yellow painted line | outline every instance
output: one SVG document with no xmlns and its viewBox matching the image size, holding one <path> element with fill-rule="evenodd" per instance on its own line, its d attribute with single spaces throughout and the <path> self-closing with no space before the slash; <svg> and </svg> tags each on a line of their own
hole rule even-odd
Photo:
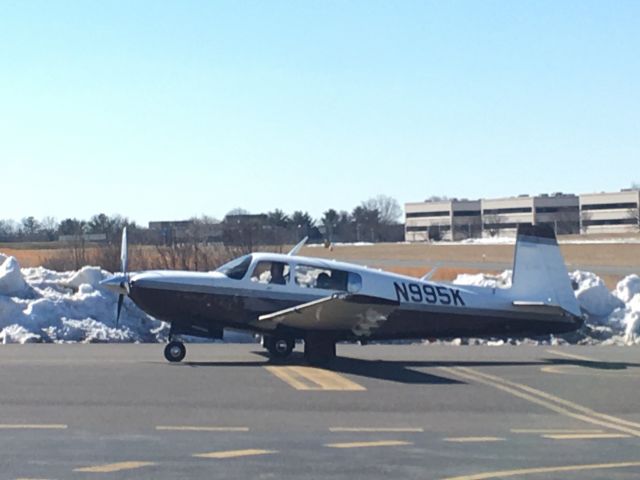
<svg viewBox="0 0 640 480">
<path fill-rule="evenodd" d="M 405 433 L 420 433 L 424 432 L 424 428 L 416 428 L 394 427 L 331 427 L 328 431 L 337 433 L 344 432 L 376 432 Z"/>
<path fill-rule="evenodd" d="M 137 469 L 143 467 L 155 465 L 155 462 L 131 461 L 123 462 L 77 468 L 73 470 L 74 472 L 93 473 L 109 473 L 127 470 Z"/>
<path fill-rule="evenodd" d="M 545 392 L 523 384 L 521 384 L 487 374 L 486 373 L 472 370 L 465 367 L 458 367 L 462 369 L 470 371 L 480 376 L 512 386 L 557 403 L 594 417 L 598 417 L 612 423 L 628 426 L 635 428 L 640 429 L 640 423 L 633 422 L 606 414 L 600 413 L 576 403 L 566 400 Z M 638 436 L 640 436 L 640 431 L 625 432 Z"/>
<path fill-rule="evenodd" d="M 187 425 L 181 426 L 155 426 L 156 430 L 161 431 L 182 431 L 205 432 L 248 432 L 250 428 L 246 427 L 234 427 L 212 426 L 189 426 Z"/>
<path fill-rule="evenodd" d="M 315 390 L 338 391 L 365 391 L 366 388 L 334 372 L 314 367 L 296 366 L 266 366 L 265 369 L 297 390 Z"/>
<path fill-rule="evenodd" d="M 558 440 L 569 440 L 592 439 L 608 439 L 625 438 L 629 438 L 632 436 L 627 434 L 605 433 L 598 433 L 594 434 L 549 434 L 541 435 L 545 438 L 553 439 Z"/>
<path fill-rule="evenodd" d="M 582 361 L 593 362 L 599 362 L 599 360 L 583 356 L 562 351 L 548 349 L 547 352 L 551 354 L 563 357 Z"/>
<path fill-rule="evenodd" d="M 297 375 L 287 367 L 275 366 L 266 366 L 265 369 L 277 377 L 297 390 L 319 390 L 318 386 L 310 382 L 305 378 Z"/>
<path fill-rule="evenodd" d="M 509 393 L 515 396 L 544 407 L 557 413 L 589 423 L 640 437 L 640 430 L 629 428 L 624 424 L 630 424 L 635 427 L 640 427 L 639 424 L 596 412 L 580 405 L 567 401 L 533 388 L 463 367 L 437 367 L 440 369 L 454 375 L 491 386 Z M 570 410 L 566 407 L 572 408 L 580 413 Z"/>
<path fill-rule="evenodd" d="M 549 373 L 571 375 L 595 376 L 606 377 L 640 377 L 640 372 L 634 371 L 628 371 L 610 370 L 600 371 L 578 365 L 549 365 L 540 368 L 541 372 Z"/>
<path fill-rule="evenodd" d="M 484 442 L 492 442 L 505 441 L 505 438 L 499 437 L 495 437 L 488 436 L 484 437 L 452 437 L 444 438 L 444 441 L 449 442 L 463 443 Z"/>
<path fill-rule="evenodd" d="M 548 365 L 550 366 L 545 366 L 540 369 L 543 372 L 548 373 L 565 374 L 568 373 L 564 371 L 567 367 L 571 369 L 576 369 L 580 367 L 577 365 Z"/>
<path fill-rule="evenodd" d="M 343 376 L 331 371 L 313 367 L 296 366 L 292 366 L 288 368 L 314 382 L 319 385 L 321 390 L 354 391 L 366 391 L 365 387 L 348 379 Z"/>
<path fill-rule="evenodd" d="M 325 447 L 342 449 L 355 448 L 382 447 L 399 446 L 412 445 L 412 442 L 393 440 L 387 441 L 381 441 L 359 442 L 337 443 L 325 444 Z"/>
<path fill-rule="evenodd" d="M 69 425 L 61 424 L 0 424 L 0 429 L 67 429 Z"/>
<path fill-rule="evenodd" d="M 543 434 L 589 434 L 604 433 L 604 430 L 596 429 L 511 429 L 510 431 L 513 433 L 520 433 Z"/>
<path fill-rule="evenodd" d="M 236 450 L 220 451 L 204 453 L 193 454 L 192 457 L 203 458 L 223 459 L 232 458 L 272 454 L 279 453 L 274 450 L 252 449 L 245 449 L 243 450 Z"/>
<path fill-rule="evenodd" d="M 443 478 L 442 480 L 482 480 L 527 475 L 566 472 L 622 468 L 640 467 L 640 462 L 620 462 L 618 463 L 590 464 L 531 468 L 508 470 L 497 471 Z"/>
</svg>

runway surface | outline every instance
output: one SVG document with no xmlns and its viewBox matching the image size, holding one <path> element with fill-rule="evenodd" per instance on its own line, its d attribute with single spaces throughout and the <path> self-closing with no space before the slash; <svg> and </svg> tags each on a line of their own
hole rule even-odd
<svg viewBox="0 0 640 480">
<path fill-rule="evenodd" d="M 368 346 L 338 345 L 338 354 L 342 356 L 331 370 L 307 368 L 298 355 L 288 364 L 270 364 L 257 345 L 188 345 L 187 359 L 181 364 L 167 364 L 162 357 L 162 345 L 0 345 L 0 478 L 63 479 L 112 478 L 222 478 L 441 479 L 474 480 L 497 478 L 630 479 L 640 477 L 640 349 L 631 347 L 469 347 L 405 345 Z"/>
</svg>

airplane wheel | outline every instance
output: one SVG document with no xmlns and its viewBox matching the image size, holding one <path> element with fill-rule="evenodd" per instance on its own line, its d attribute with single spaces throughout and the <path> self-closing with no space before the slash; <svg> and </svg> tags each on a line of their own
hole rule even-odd
<svg viewBox="0 0 640 480">
<path fill-rule="evenodd" d="M 272 358 L 283 359 L 288 357 L 292 352 L 295 347 L 295 340 L 291 338 L 274 336 L 265 336 L 263 340 L 263 345 L 268 351 Z"/>
<path fill-rule="evenodd" d="M 166 346 L 164 350 L 164 354 L 166 359 L 170 362 L 179 362 L 183 360 L 186 354 L 186 349 L 185 345 L 181 342 L 175 341 L 170 341 Z"/>
<path fill-rule="evenodd" d="M 335 359 L 336 355 L 336 344 L 334 339 L 323 335 L 317 335 L 309 334 L 305 340 L 305 358 L 310 365 L 319 366 L 325 366 Z"/>
</svg>

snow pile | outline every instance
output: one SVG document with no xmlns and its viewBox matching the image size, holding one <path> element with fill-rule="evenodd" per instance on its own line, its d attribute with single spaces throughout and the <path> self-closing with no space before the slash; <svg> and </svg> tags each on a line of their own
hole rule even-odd
<svg viewBox="0 0 640 480">
<path fill-rule="evenodd" d="M 593 344 L 597 343 L 614 344 L 640 344 L 640 277 L 636 275 L 630 275 L 620 281 L 612 292 L 608 290 L 603 281 L 595 274 L 578 270 L 570 274 L 577 299 L 586 319 L 585 324 L 581 330 L 558 337 L 553 337 L 543 340 L 534 340 L 530 339 L 518 340 L 506 339 L 507 343 L 515 344 L 526 343 L 530 344 L 543 343 L 576 343 Z M 511 284 L 511 271 L 507 270 L 499 275 L 475 274 L 477 275 L 460 274 L 453 283 L 464 285 L 468 285 L 497 288 L 509 288 Z M 470 343 L 478 343 L 489 344 L 486 340 L 473 339 Z"/>
<path fill-rule="evenodd" d="M 453 282 L 460 285 L 466 285 L 496 288 L 509 288 L 511 285 L 512 270 L 505 270 L 504 272 L 498 275 L 480 274 L 458 274 L 457 278 Z"/>
<path fill-rule="evenodd" d="M 15 295 L 24 295 L 30 292 L 27 284 L 22 276 L 18 262 L 14 257 L 4 255 L 0 253 L 0 295 L 10 296 Z"/>
<path fill-rule="evenodd" d="M 112 274 L 97 267 L 86 266 L 77 271 L 57 272 L 41 268 L 20 268 L 15 258 L 0 254 L 0 343 L 60 342 L 157 342 L 166 340 L 169 332 L 168 324 L 154 319 L 142 311 L 129 299 L 125 299 L 118 329 L 115 325 L 116 294 L 100 287 L 98 283 Z M 584 327 L 579 331 L 559 337 L 520 340 L 506 339 L 490 341 L 491 346 L 505 343 L 591 343 L 640 344 L 640 277 L 632 274 L 620 281 L 611 293 L 599 277 L 589 272 L 575 271 L 569 275 L 575 287 L 576 296 L 587 319 Z M 494 288 L 510 288 L 512 271 L 508 270 L 498 275 L 459 275 L 453 283 Z M 246 333 L 225 332 L 225 340 L 235 342 L 252 342 L 252 337 Z M 488 344 L 486 340 L 471 339 L 464 342 Z"/>
<path fill-rule="evenodd" d="M 15 258 L 0 254 L 0 343 L 68 342 L 158 342 L 167 340 L 170 325 L 153 318 L 141 310 L 129 299 L 125 298 L 118 328 L 115 325 L 117 295 L 101 287 L 99 283 L 112 275 L 98 267 L 86 266 L 77 271 L 57 272 L 40 267 L 21 269 Z M 225 341 L 244 342 L 253 341 L 251 336 L 243 333 L 225 332 Z M 184 336 L 186 341 L 200 341 L 204 340 Z"/>
<path fill-rule="evenodd" d="M 117 295 L 99 287 L 99 282 L 111 274 L 96 267 L 85 267 L 78 271 L 66 272 L 56 272 L 39 267 L 20 269 L 15 258 L 3 256 L 5 260 L 0 268 L 0 342 L 6 343 L 51 342 L 104 342 L 109 341 L 134 342 L 155 342 L 165 339 L 168 333 L 168 325 L 150 317 L 140 310 L 129 300 L 125 300 L 119 328 L 115 328 L 115 309 Z"/>
<path fill-rule="evenodd" d="M 575 271 L 569 275 L 577 287 L 575 293 L 581 308 L 594 318 L 606 318 L 617 309 L 624 307 L 624 302 L 609 292 L 603 281 L 596 275 L 590 272 Z"/>
</svg>

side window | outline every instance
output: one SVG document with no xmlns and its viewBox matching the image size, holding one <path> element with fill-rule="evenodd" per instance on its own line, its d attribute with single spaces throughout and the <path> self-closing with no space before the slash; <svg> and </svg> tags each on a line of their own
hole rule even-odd
<svg viewBox="0 0 640 480">
<path fill-rule="evenodd" d="M 348 275 L 348 280 L 347 289 L 349 293 L 356 293 L 360 291 L 362 287 L 362 278 L 359 274 L 350 272 Z"/>
<path fill-rule="evenodd" d="M 306 265 L 296 265 L 295 270 L 295 281 L 298 286 L 305 288 L 315 288 L 331 290 L 338 290 L 347 291 L 347 285 L 348 273 L 343 271 L 328 269 Z"/>
<path fill-rule="evenodd" d="M 289 278 L 289 265 L 283 262 L 261 261 L 256 264 L 250 279 L 255 282 L 267 284 L 276 284 L 283 285 L 287 283 Z"/>
</svg>

